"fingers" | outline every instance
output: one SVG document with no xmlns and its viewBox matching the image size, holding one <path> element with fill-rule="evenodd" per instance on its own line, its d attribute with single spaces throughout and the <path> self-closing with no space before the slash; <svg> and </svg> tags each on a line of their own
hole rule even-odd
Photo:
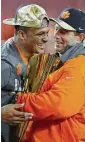
<svg viewBox="0 0 85 142">
<path fill-rule="evenodd" d="M 24 107 L 24 103 L 22 104 L 15 104 L 12 106 L 16 109 L 23 108 Z"/>
<path fill-rule="evenodd" d="M 25 117 L 14 117 L 13 120 L 16 121 L 21 121 L 19 122 L 26 121 L 32 119 L 32 115 L 30 114 L 27 115 L 27 113 Z"/>
<path fill-rule="evenodd" d="M 29 120 L 31 120 L 33 116 L 33 114 L 32 113 L 19 112 L 17 112 L 17 116 L 16 114 L 14 118 L 13 116 L 13 122 L 16 123 L 18 122 L 19 123 Z M 20 113 L 20 115 L 18 114 Z"/>
<path fill-rule="evenodd" d="M 13 125 L 14 124 L 18 124 L 32 119 L 32 115 L 29 114 L 28 116 L 27 113 L 25 117 L 19 117 L 15 116 L 12 118 L 8 118 L 10 119 L 3 121 L 5 122 Z"/>
<path fill-rule="evenodd" d="M 32 113 L 22 112 L 15 110 L 14 111 L 14 116 L 18 117 L 31 118 L 33 117 L 33 114 Z"/>
<path fill-rule="evenodd" d="M 16 125 L 24 123 L 22 122 L 27 122 L 25 121 L 14 121 L 11 123 L 8 124 L 11 125 Z M 28 122 L 29 122 L 29 121 L 28 120 Z"/>
<path fill-rule="evenodd" d="M 24 113 L 25 119 L 25 120 L 32 119 L 33 115 L 32 113 Z"/>
<path fill-rule="evenodd" d="M 20 117 L 24 117 L 25 116 L 24 112 L 19 112 L 21 111 L 14 110 L 14 116 Z"/>
<path fill-rule="evenodd" d="M 25 118 L 15 117 L 13 119 L 13 124 L 15 121 L 15 123 L 19 122 L 20 123 L 26 121 L 26 120 Z M 29 117 L 27 120 L 28 120 L 32 119 L 32 117 Z"/>
</svg>

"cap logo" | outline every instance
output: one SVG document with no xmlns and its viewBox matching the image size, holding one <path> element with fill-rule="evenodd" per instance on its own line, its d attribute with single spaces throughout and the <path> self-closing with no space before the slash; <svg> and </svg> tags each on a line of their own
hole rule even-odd
<svg viewBox="0 0 85 142">
<path fill-rule="evenodd" d="M 80 30 L 85 30 L 80 27 L 79 28 L 79 29 Z"/>
<path fill-rule="evenodd" d="M 61 18 L 66 19 L 70 17 L 70 12 L 68 11 L 66 11 L 61 14 Z"/>
</svg>

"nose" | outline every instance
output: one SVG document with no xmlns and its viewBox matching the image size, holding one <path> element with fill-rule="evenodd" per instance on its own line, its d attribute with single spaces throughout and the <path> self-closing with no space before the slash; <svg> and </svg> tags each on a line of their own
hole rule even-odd
<svg viewBox="0 0 85 142">
<path fill-rule="evenodd" d="M 56 31 L 54 34 L 54 38 L 56 39 L 60 39 L 62 36 L 59 31 Z"/>
<path fill-rule="evenodd" d="M 43 38 L 42 39 L 43 42 L 47 42 L 48 40 L 48 34 L 44 34 Z"/>
<path fill-rule="evenodd" d="M 59 37 L 59 30 L 58 30 L 54 32 L 54 37 L 56 37 L 54 38 Z"/>
</svg>

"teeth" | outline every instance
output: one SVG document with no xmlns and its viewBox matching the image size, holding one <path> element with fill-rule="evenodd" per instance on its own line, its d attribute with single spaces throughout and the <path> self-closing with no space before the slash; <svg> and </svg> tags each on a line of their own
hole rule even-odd
<svg viewBox="0 0 85 142">
<path fill-rule="evenodd" d="M 56 43 L 61 44 L 63 43 L 59 41 L 55 41 Z"/>
</svg>

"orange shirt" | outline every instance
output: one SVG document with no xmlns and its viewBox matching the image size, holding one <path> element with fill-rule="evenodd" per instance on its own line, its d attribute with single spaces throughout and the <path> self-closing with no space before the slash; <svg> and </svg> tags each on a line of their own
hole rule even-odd
<svg viewBox="0 0 85 142">
<path fill-rule="evenodd" d="M 20 94 L 18 97 L 17 103 L 25 103 L 24 111 L 33 113 L 34 115 L 33 119 L 33 123 L 31 127 L 27 128 L 26 135 L 27 142 L 80 142 L 84 142 L 85 140 L 85 56 L 81 55 L 75 58 L 68 60 L 60 69 L 49 75 L 44 84 L 40 92 L 41 93 L 31 93 L 23 94 L 22 99 Z"/>
</svg>

